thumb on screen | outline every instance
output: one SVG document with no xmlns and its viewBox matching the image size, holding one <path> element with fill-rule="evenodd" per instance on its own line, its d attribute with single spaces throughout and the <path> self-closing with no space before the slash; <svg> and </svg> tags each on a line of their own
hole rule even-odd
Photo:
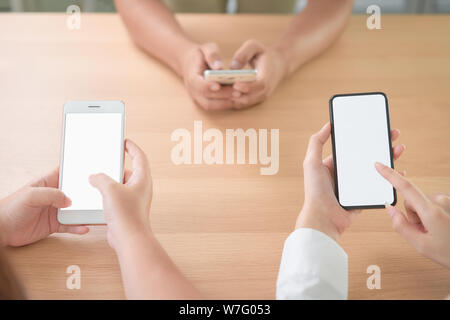
<svg viewBox="0 0 450 320">
<path fill-rule="evenodd" d="M 95 188 L 98 189 L 103 196 L 107 193 L 109 189 L 117 184 L 118 183 L 105 174 L 101 173 L 98 174 L 90 175 L 89 180 L 90 184 Z"/>
</svg>

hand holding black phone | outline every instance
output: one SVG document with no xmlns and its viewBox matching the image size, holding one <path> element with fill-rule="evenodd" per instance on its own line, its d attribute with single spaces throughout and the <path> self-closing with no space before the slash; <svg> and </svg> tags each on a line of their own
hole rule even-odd
<svg viewBox="0 0 450 320">
<path fill-rule="evenodd" d="M 335 193 L 340 205 L 346 209 L 357 209 L 380 208 L 385 207 L 386 203 L 392 205 L 396 204 L 396 191 L 389 183 L 378 174 L 375 168 L 375 162 L 379 162 L 393 168 L 393 157 L 391 141 L 388 102 L 386 94 L 379 92 L 371 93 L 343 94 L 333 96 L 330 100 L 330 117 L 334 165 Z"/>
</svg>

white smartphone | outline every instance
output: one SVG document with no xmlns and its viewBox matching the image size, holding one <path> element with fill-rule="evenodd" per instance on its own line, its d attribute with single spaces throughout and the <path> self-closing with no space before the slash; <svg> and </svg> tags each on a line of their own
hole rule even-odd
<svg viewBox="0 0 450 320">
<path fill-rule="evenodd" d="M 256 80 L 257 76 L 257 70 L 253 69 L 242 69 L 238 70 L 204 70 L 204 76 L 205 80 L 210 81 L 214 81 L 226 85 L 234 84 L 236 82 L 251 82 Z"/>
<path fill-rule="evenodd" d="M 376 170 L 374 166 L 375 162 L 379 162 L 394 168 L 391 140 L 388 101 L 386 95 L 380 92 L 368 93 L 334 95 L 330 100 L 330 114 L 333 154 L 334 161 L 335 189 L 337 198 L 341 206 L 346 209 L 357 209 L 380 208 L 385 207 L 386 203 L 393 205 L 396 203 L 396 190 Z"/>
<path fill-rule="evenodd" d="M 59 187 L 72 201 L 72 206 L 58 210 L 58 221 L 63 224 L 104 224 L 102 197 L 98 191 L 90 185 L 88 179 L 90 175 L 103 172 L 118 182 L 122 182 L 123 176 L 124 146 L 124 122 L 125 115 L 124 104 L 120 101 L 69 101 L 64 106 L 59 183 Z"/>
</svg>

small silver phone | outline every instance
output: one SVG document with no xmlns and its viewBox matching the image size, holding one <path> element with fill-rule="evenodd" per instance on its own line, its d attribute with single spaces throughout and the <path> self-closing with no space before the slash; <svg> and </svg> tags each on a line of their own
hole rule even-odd
<svg viewBox="0 0 450 320">
<path fill-rule="evenodd" d="M 221 84 L 228 85 L 233 84 L 237 82 L 251 82 L 256 80 L 257 76 L 257 69 L 240 69 L 238 70 L 204 70 L 204 76 L 205 80 L 209 81 L 213 81 L 217 82 Z"/>
</svg>

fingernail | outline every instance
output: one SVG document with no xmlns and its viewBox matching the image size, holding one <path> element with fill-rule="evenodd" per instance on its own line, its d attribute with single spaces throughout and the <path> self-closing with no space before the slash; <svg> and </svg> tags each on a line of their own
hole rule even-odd
<svg viewBox="0 0 450 320">
<path fill-rule="evenodd" d="M 241 96 L 241 92 L 237 91 L 233 91 L 232 96 L 236 98 L 239 98 Z"/>
<path fill-rule="evenodd" d="M 242 68 L 241 67 L 241 63 L 239 61 L 235 60 L 234 59 L 231 63 L 231 68 L 236 69 Z"/>
<path fill-rule="evenodd" d="M 406 149 L 406 145 L 404 144 L 402 144 L 403 147 L 405 151 Z"/>
<path fill-rule="evenodd" d="M 210 85 L 210 89 L 213 91 L 218 91 L 220 89 L 220 85 L 216 84 L 218 83 L 214 83 Z"/>
<path fill-rule="evenodd" d="M 379 162 L 375 162 L 375 167 L 379 169 L 381 169 L 385 166 Z"/>
<path fill-rule="evenodd" d="M 223 65 L 221 61 L 217 60 L 213 62 L 212 68 L 215 69 L 221 69 Z"/>
<path fill-rule="evenodd" d="M 66 202 L 68 206 L 71 206 L 72 204 L 72 202 L 70 198 L 66 196 Z"/>
</svg>

